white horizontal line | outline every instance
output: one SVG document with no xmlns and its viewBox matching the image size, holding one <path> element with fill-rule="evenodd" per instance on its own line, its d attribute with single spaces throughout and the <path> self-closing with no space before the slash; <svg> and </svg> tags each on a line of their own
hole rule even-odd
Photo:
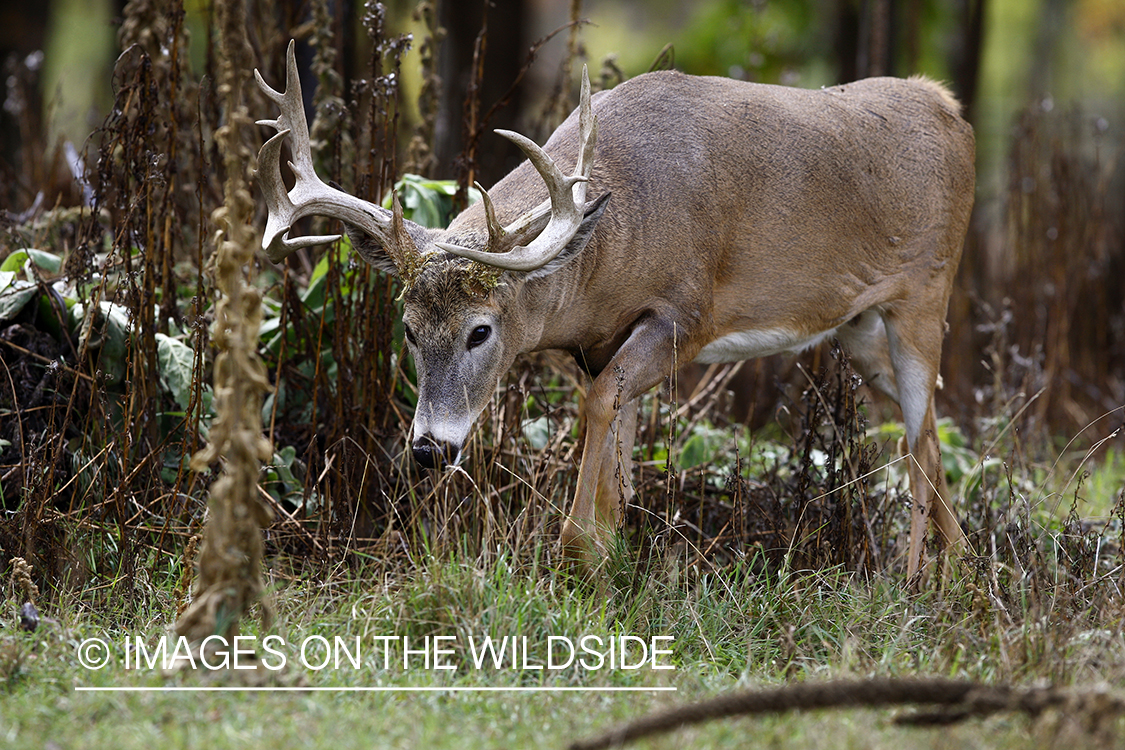
<svg viewBox="0 0 1125 750">
<path fill-rule="evenodd" d="M 379 686 L 330 687 L 264 686 L 195 686 L 141 687 L 115 686 L 103 687 L 75 686 L 74 690 L 80 692 L 389 692 L 551 692 L 675 692 L 679 688 L 673 687 L 509 687 L 488 686 L 436 687 L 407 686 L 403 687 Z"/>
</svg>

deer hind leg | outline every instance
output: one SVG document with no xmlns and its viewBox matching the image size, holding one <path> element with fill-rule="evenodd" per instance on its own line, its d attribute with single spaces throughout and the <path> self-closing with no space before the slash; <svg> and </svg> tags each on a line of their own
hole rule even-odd
<svg viewBox="0 0 1125 750">
<path fill-rule="evenodd" d="M 913 457 L 909 465 L 912 491 L 914 497 L 908 558 L 908 577 L 913 578 L 923 566 L 927 521 L 933 524 L 943 544 L 950 549 L 962 547 L 965 537 L 951 505 L 942 464 L 936 422 L 933 396 L 937 380 L 944 323 L 943 318 L 910 310 L 897 309 L 884 313 L 883 320 L 910 452 Z"/>
<path fill-rule="evenodd" d="M 932 395 L 936 384 L 943 324 L 901 314 L 888 313 L 884 316 L 872 308 L 838 329 L 838 336 L 853 358 L 857 369 L 867 382 L 885 393 L 898 403 L 902 409 L 909 450 L 913 458 L 909 466 L 912 493 L 914 497 L 908 558 L 908 577 L 914 577 L 922 565 L 928 519 L 932 522 L 944 543 L 951 548 L 960 545 L 964 538 L 959 522 L 952 511 L 941 460 Z"/>
</svg>

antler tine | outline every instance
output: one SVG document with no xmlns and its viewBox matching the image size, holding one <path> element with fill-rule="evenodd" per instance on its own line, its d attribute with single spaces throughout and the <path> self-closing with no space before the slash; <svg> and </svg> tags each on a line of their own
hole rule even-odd
<svg viewBox="0 0 1125 750">
<path fill-rule="evenodd" d="M 499 233 L 493 230 L 498 226 L 487 194 L 482 190 L 490 237 L 489 248 L 496 249 L 499 238 L 526 226 L 550 204 L 550 219 L 538 237 L 528 244 L 503 253 L 483 251 L 442 243 L 436 245 L 445 251 L 505 270 L 530 271 L 546 265 L 562 251 L 578 230 L 585 213 L 587 186 L 592 170 L 597 127 L 590 103 L 590 87 L 587 69 L 584 65 L 579 120 L 580 127 L 578 160 L 573 175 L 564 175 L 555 162 L 533 141 L 518 133 L 502 130 L 495 131 L 519 146 L 542 177 L 548 189 L 549 200 Z"/>
<path fill-rule="evenodd" d="M 259 153 L 259 181 L 270 213 L 261 245 L 272 262 L 278 262 L 298 248 L 335 241 L 340 235 L 289 237 L 287 232 L 298 219 L 312 215 L 321 215 L 336 218 L 355 226 L 376 238 L 388 247 L 401 238 L 394 237 L 391 218 L 386 210 L 327 185 L 317 176 L 313 165 L 310 140 L 295 56 L 295 44 L 291 41 L 287 50 L 286 85 L 284 93 L 276 91 L 265 82 L 258 70 L 254 71 L 256 80 L 266 96 L 279 106 L 281 113 L 276 120 L 259 120 L 258 124 L 275 127 L 279 132 L 265 142 Z M 288 163 L 296 179 L 293 190 L 286 192 L 280 164 L 282 142 L 290 136 L 293 160 Z M 400 253 L 418 252 L 411 242 L 411 247 L 397 248 Z"/>
<path fill-rule="evenodd" d="M 284 129 L 268 140 L 259 151 L 259 163 L 258 180 L 263 192 L 268 210 L 267 223 L 263 234 L 262 247 L 271 261 L 279 262 L 295 250 L 312 245 L 335 242 L 341 235 L 308 236 L 289 239 L 287 232 L 302 214 L 285 189 L 280 166 L 281 145 L 291 131 Z"/>
<path fill-rule="evenodd" d="M 574 190 L 575 202 L 580 206 L 584 205 L 587 189 L 587 185 L 592 172 L 597 132 L 597 122 L 592 113 L 592 108 L 590 104 L 590 84 L 587 70 L 584 64 L 581 90 L 579 119 L 580 129 L 580 148 L 578 161 L 575 168 L 575 174 L 583 176 L 583 180 L 580 184 L 576 185 Z"/>
<path fill-rule="evenodd" d="M 499 247 L 503 241 L 504 237 L 508 235 L 508 230 L 501 226 L 497 220 L 494 207 L 490 197 L 487 192 L 479 182 L 475 182 L 474 185 L 480 193 L 486 216 L 486 221 L 489 234 L 489 239 L 488 248 L 494 248 Z"/>
<path fill-rule="evenodd" d="M 293 162 L 289 162 L 299 178 L 305 173 L 317 179 L 312 164 L 311 146 L 300 81 L 295 55 L 295 41 L 291 40 L 287 48 L 286 61 L 286 87 L 284 93 L 279 92 L 268 86 L 258 71 L 254 71 L 257 82 L 267 96 L 276 103 L 281 111 L 277 120 L 260 120 L 258 124 L 273 126 L 280 132 L 287 129 L 292 137 L 292 150 Z"/>
</svg>

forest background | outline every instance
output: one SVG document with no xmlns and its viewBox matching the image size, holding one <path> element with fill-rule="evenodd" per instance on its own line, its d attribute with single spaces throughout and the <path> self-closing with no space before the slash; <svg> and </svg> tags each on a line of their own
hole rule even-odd
<svg viewBox="0 0 1125 750">
<path fill-rule="evenodd" d="M 337 142 L 320 144 L 330 177 L 377 201 L 403 172 L 489 185 L 518 163 L 518 151 L 490 129 L 509 126 L 542 140 L 574 103 L 575 65 L 585 61 L 602 87 L 657 66 L 674 66 L 686 72 L 812 87 L 873 75 L 925 74 L 952 85 L 977 133 L 978 183 L 975 212 L 950 310 L 938 410 L 971 436 L 1020 397 L 1021 433 L 1046 450 L 1077 435 L 1095 420 L 1120 424 L 1125 384 L 1125 6 L 1111 0 L 957 0 L 952 2 L 867 0 L 645 2 L 514 0 L 414 4 L 403 0 L 382 4 L 286 3 L 250 8 L 251 37 L 267 80 L 281 80 L 280 51 L 289 34 L 303 38 L 302 61 L 320 65 L 305 81 L 306 99 L 324 114 L 319 127 L 339 129 Z M 5 5 L 0 25 L 5 94 L 0 120 L 0 197 L 9 225 L 47 225 L 71 207 L 94 206 L 113 215 L 100 225 L 9 232 L 5 255 L 44 238 L 72 274 L 97 241 L 106 244 L 108 266 L 130 265 L 121 215 L 132 221 L 145 169 L 167 170 L 168 180 L 144 196 L 150 223 L 129 230 L 151 236 L 154 205 L 174 224 L 139 270 L 155 278 L 112 285 L 105 299 L 127 311 L 149 289 L 160 296 L 158 312 L 130 310 L 139 335 L 122 337 L 107 378 L 118 390 L 134 368 L 158 372 L 157 333 L 185 344 L 197 376 L 209 366 L 202 267 L 210 202 L 218 196 L 218 170 L 196 175 L 210 152 L 209 134 L 222 120 L 213 95 L 215 37 L 209 4 L 60 0 L 50 3 Z M 368 427 L 348 465 L 365 466 L 364 457 L 389 452 L 406 407 L 385 399 L 393 355 L 351 386 L 320 371 L 302 374 L 315 399 L 271 412 L 269 422 L 281 445 L 296 446 L 304 502 L 334 490 L 309 486 L 312 476 L 349 490 L 348 508 L 383 503 L 383 483 L 365 485 L 338 464 L 328 471 L 323 445 L 344 445 L 359 413 Z M 163 496 L 172 466 L 197 443 L 204 377 L 169 402 L 170 388 L 144 387 L 125 401 L 128 448 L 98 481 L 131 476 L 141 496 Z M 60 441 L 78 415 L 51 410 L 42 434 L 17 436 L 11 411 L 1 418 L 4 498 L 57 503 L 59 460 L 80 465 L 104 446 L 77 451 Z M 729 420 L 759 428 L 773 421 L 783 383 L 803 383 L 792 356 L 749 363 L 733 375 L 720 372 Z M 147 84 L 163 99 L 146 104 L 151 131 L 134 133 L 140 165 L 114 164 L 104 156 L 134 115 L 128 111 L 130 55 L 139 51 L 164 61 Z M 346 374 L 372 349 L 389 351 L 399 341 L 392 306 L 374 298 L 347 312 L 380 321 L 382 330 L 347 330 L 347 314 L 331 326 L 338 343 L 331 354 Z M 93 395 L 105 408 L 82 408 L 87 435 L 122 425 L 117 395 Z M 273 378 L 285 392 L 284 377 L 329 352 L 307 351 L 280 363 L 273 341 Z M 310 281 L 317 259 L 303 253 L 285 277 L 282 298 Z M 35 443 L 51 455 L 45 481 L 33 480 L 25 469 Z M 307 304 L 283 323 L 299 333 L 300 320 L 337 311 Z M 195 408 L 188 430 L 167 425 L 176 405 Z M 33 396 L 42 399 L 43 373 L 26 374 Z M 260 96 L 251 107 L 259 118 L 273 115 Z M 679 387 L 687 396 L 697 385 L 695 372 Z M 192 480 L 176 469 L 175 493 Z M 93 431 L 90 420 L 99 412 L 107 422 Z"/>
<path fill-rule="evenodd" d="M 1103 605 L 1120 601 L 1125 338 L 1125 5 L 1114 0 L 733 0 L 396 2 L 249 2 L 248 38 L 262 76 L 281 86 L 285 44 L 297 37 L 319 169 L 353 193 L 380 202 L 399 179 L 416 220 L 447 221 L 473 179 L 489 186 L 519 161 L 493 128 L 510 127 L 542 141 L 575 103 L 577 70 L 585 61 L 598 88 L 658 67 L 815 88 L 871 75 L 925 74 L 950 84 L 977 134 L 978 198 L 950 310 L 938 404 L 948 473 L 979 557 L 975 576 L 1025 634 L 1057 610 L 1036 597 L 1061 582 L 1092 632 L 1122 633 Z M 216 88 L 218 43 L 211 3 L 58 1 L 0 7 L 0 55 L 4 87 L 0 123 L 0 571 L 24 559 L 48 606 L 81 618 L 159 630 L 186 605 L 207 495 L 219 468 L 193 473 L 187 463 L 210 432 L 214 284 L 208 267 L 225 173 L 213 135 L 227 116 Z M 554 579 L 550 543 L 574 487 L 582 380 L 573 364 L 548 354 L 522 359 L 501 385 L 471 447 L 466 473 L 420 474 L 404 449 L 414 397 L 412 365 L 404 354 L 396 282 L 366 269 L 339 243 L 273 266 L 260 257 L 250 279 L 264 294 L 259 350 L 272 384 L 261 414 L 273 447 L 259 490 L 275 516 L 265 538 L 272 587 L 323 576 L 331 581 L 384 580 L 388 597 L 411 597 L 419 633 L 472 605 L 435 601 L 428 558 L 474 560 L 463 589 L 507 559 L 537 594 Z M 687 374 L 673 387 L 646 398 L 638 447 L 642 507 L 629 509 L 627 533 L 634 547 L 615 581 L 631 614 L 642 573 L 668 556 L 697 572 L 747 568 L 767 587 L 787 568 L 900 576 L 903 476 L 895 470 L 896 411 L 852 382 L 828 349 Z M 766 639 L 784 653 L 766 679 L 790 677 L 790 667 L 827 657 L 786 630 L 808 613 L 791 612 Z M 275 117 L 274 105 L 249 85 L 244 92 L 253 118 Z M 1079 672 L 1041 657 L 1023 676 Z M 962 659 L 935 646 L 933 668 L 956 671 Z M 964 589 L 966 611 L 945 601 L 939 611 L 960 624 L 976 595 Z M 0 661 L 0 677 L 26 674 L 23 661 Z M 261 127 L 242 143 L 252 155 L 270 133 Z M 747 675 L 735 655 L 719 671 Z M 5 584 L 9 602 L 21 600 L 22 584 Z M 255 188 L 255 226 L 265 225 Z M 1007 661 L 1002 678 L 1022 674 Z"/>
</svg>

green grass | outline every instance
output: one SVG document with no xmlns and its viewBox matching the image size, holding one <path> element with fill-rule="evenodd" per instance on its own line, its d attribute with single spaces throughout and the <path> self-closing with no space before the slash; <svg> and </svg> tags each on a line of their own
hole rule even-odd
<svg viewBox="0 0 1125 750">
<path fill-rule="evenodd" d="M 1082 610 L 1072 592 L 1039 593 L 1040 601 L 1011 597 L 1006 612 L 990 602 L 980 579 L 958 574 L 945 589 L 910 596 L 895 579 L 840 570 L 761 572 L 752 562 L 704 574 L 667 560 L 646 565 L 621 554 L 606 562 L 607 588 L 587 586 L 554 569 L 554 548 L 544 544 L 522 555 L 509 550 L 487 557 L 457 552 L 393 567 L 372 565 L 349 573 L 307 570 L 282 576 L 284 560 L 275 560 L 272 596 L 277 618 L 267 634 L 249 620 L 243 632 L 257 641 L 272 633 L 287 662 L 285 669 L 216 676 L 125 668 L 122 641 L 140 637 L 150 650 L 174 616 L 173 572 L 132 592 L 134 616 L 109 606 L 89 607 L 78 597 L 60 593 L 60 605 L 35 633 L 17 632 L 9 615 L 18 599 L 7 588 L 0 642 L 0 747 L 245 747 L 558 748 L 654 710 L 738 689 L 844 677 L 938 675 L 993 682 L 1121 685 L 1125 672 L 1120 612 Z M 890 723 L 895 712 L 866 710 L 804 713 L 717 722 L 654 740 L 640 747 L 1012 747 L 1051 746 L 1053 724 L 1003 716 L 944 729 L 906 728 Z M 672 636 L 671 670 L 473 668 L 468 639 L 485 635 L 527 637 L 530 663 L 544 663 L 547 637 Z M 202 686 L 335 687 L 676 687 L 676 692 L 590 693 L 358 692 L 79 692 L 76 687 Z M 456 671 L 427 669 L 416 654 L 407 670 L 397 660 L 387 669 L 374 637 L 393 636 L 397 644 L 445 635 Z M 318 670 L 299 665 L 299 644 L 318 637 L 362 643 L 363 662 Z M 78 643 L 98 637 L 112 644 L 112 659 L 103 670 L 86 669 L 78 662 Z"/>
</svg>

